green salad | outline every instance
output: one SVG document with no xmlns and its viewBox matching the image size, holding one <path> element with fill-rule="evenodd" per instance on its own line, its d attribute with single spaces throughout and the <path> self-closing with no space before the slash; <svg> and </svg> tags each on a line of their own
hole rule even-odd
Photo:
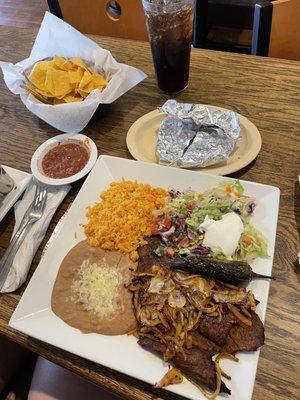
<svg viewBox="0 0 300 400">
<path fill-rule="evenodd" d="M 154 234 L 160 235 L 163 240 L 163 244 L 157 248 L 156 253 L 160 255 L 168 255 L 172 257 L 176 254 L 187 255 L 194 253 L 221 259 L 245 260 L 250 261 L 258 257 L 267 257 L 267 240 L 251 223 L 251 217 L 255 209 L 255 199 L 244 194 L 244 188 L 238 179 L 234 181 L 226 181 L 202 193 L 198 193 L 193 190 L 188 190 L 184 192 L 169 190 L 168 200 L 164 208 L 156 212 L 154 217 L 155 229 Z M 209 232 L 216 232 L 216 236 L 221 244 L 219 245 L 207 246 Z M 235 243 L 230 243 L 230 247 L 234 246 L 234 252 L 227 252 L 223 249 L 228 248 L 228 240 Z M 237 232 L 236 224 L 242 228 Z M 232 222 L 225 223 L 225 214 L 227 220 Z M 213 223 L 222 219 L 222 223 Z M 222 246 L 222 241 L 227 242 Z"/>
</svg>

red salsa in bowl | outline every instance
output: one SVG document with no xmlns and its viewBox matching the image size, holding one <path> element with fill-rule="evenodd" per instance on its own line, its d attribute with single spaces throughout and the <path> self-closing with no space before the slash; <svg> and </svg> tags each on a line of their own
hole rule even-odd
<svg viewBox="0 0 300 400">
<path fill-rule="evenodd" d="M 44 175 L 50 178 L 57 179 L 63 179 L 74 175 L 81 171 L 89 161 L 90 154 L 89 150 L 86 145 L 79 141 L 72 141 L 68 142 L 63 142 L 59 143 L 47 151 L 43 157 L 41 163 L 41 168 Z"/>
<path fill-rule="evenodd" d="M 34 153 L 31 160 L 31 170 L 35 179 L 48 185 L 58 186 L 72 183 L 82 178 L 90 172 L 97 160 L 98 153 L 96 145 L 91 138 L 82 134 L 60 134 L 48 140 L 39 146 Z"/>
</svg>

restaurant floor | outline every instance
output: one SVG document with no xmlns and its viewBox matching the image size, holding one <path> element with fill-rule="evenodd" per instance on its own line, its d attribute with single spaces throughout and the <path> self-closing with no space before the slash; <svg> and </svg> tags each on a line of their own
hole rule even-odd
<svg viewBox="0 0 300 400">
<path fill-rule="evenodd" d="M 46 0 L 0 0 L 0 25 L 4 25 L 20 27 L 38 27 L 42 20 L 44 13 L 48 8 Z"/>
</svg>

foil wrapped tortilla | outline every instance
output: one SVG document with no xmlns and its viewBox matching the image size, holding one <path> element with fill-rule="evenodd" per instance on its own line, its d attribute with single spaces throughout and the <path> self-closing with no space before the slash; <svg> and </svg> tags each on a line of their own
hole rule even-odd
<svg viewBox="0 0 300 400">
<path fill-rule="evenodd" d="M 156 149 L 156 153 L 159 163 L 176 166 L 184 168 L 205 167 L 213 165 L 221 162 L 227 160 L 234 150 L 236 143 L 240 136 L 240 127 L 237 114 L 232 111 L 224 111 L 210 107 L 195 104 L 179 103 L 174 100 L 168 100 L 159 110 L 167 115 L 161 124 L 158 133 L 158 137 Z"/>
</svg>

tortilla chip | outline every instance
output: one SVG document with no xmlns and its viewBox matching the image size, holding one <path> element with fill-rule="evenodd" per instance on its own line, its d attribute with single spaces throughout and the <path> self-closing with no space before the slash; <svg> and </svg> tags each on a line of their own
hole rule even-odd
<svg viewBox="0 0 300 400">
<path fill-rule="evenodd" d="M 36 88 L 35 87 L 35 91 L 39 94 L 45 97 L 49 98 L 53 98 L 56 97 L 49 92 L 50 91 L 43 90 Z"/>
<path fill-rule="evenodd" d="M 75 68 L 77 69 L 73 69 L 68 71 L 70 83 L 77 84 L 77 83 L 79 84 L 82 79 L 84 74 L 84 70 L 82 68 L 78 67 Z"/>
<path fill-rule="evenodd" d="M 87 97 L 89 93 L 84 91 L 80 89 L 78 89 L 77 88 L 76 93 L 78 93 L 84 98 L 86 98 Z"/>
<path fill-rule="evenodd" d="M 45 61 L 40 61 L 37 63 L 35 65 L 34 69 L 37 68 L 41 70 L 46 71 L 49 69 L 54 67 L 54 60 L 43 60 Z"/>
<path fill-rule="evenodd" d="M 83 88 L 79 88 L 83 91 L 89 94 L 89 93 L 95 89 L 95 88 L 93 80 L 92 80 Z"/>
<path fill-rule="evenodd" d="M 73 58 L 71 58 L 70 61 L 71 62 L 75 65 L 80 67 L 84 69 L 85 70 L 89 69 L 88 68 L 82 59 L 81 59 L 77 57 Z"/>
<path fill-rule="evenodd" d="M 107 80 L 101 75 L 97 73 L 94 73 L 93 76 L 93 80 L 95 88 L 98 88 L 102 89 L 107 86 Z"/>
<path fill-rule="evenodd" d="M 92 75 L 89 71 L 85 71 L 81 80 L 79 84 L 79 89 L 83 89 L 83 91 L 85 87 L 90 83 L 92 79 Z"/>
<path fill-rule="evenodd" d="M 73 63 L 68 60 L 65 59 L 59 56 L 54 56 L 53 60 L 54 64 L 54 68 L 56 66 L 57 68 L 62 70 L 64 71 L 68 71 L 73 67 Z"/>
<path fill-rule="evenodd" d="M 42 69 L 37 65 L 36 65 L 30 74 L 28 78 L 31 83 L 36 87 L 42 90 L 46 90 L 45 83 L 47 70 L 46 69 Z"/>
<path fill-rule="evenodd" d="M 63 99 L 66 103 L 77 102 L 81 101 L 84 99 L 80 96 L 71 94 L 67 94 L 69 95 L 66 95 Z"/>
<path fill-rule="evenodd" d="M 55 98 L 53 100 L 53 104 L 55 105 L 59 104 L 63 104 L 65 102 L 61 99 Z"/>
<path fill-rule="evenodd" d="M 74 87 L 70 84 L 68 72 L 59 70 L 51 69 L 50 68 L 47 72 L 46 76 L 45 85 L 47 90 L 56 97 L 60 97 L 65 95 L 71 92 L 73 88 Z"/>
<path fill-rule="evenodd" d="M 83 100 L 88 96 L 90 92 L 97 88 L 102 91 L 107 86 L 108 82 L 102 75 L 87 67 L 84 61 L 77 57 L 73 58 L 69 60 L 59 56 L 55 56 L 52 60 L 39 61 L 35 65 L 28 79 L 32 84 L 28 90 L 31 93 L 36 96 L 39 100 L 43 99 L 46 103 L 59 104 L 73 102 L 78 102 Z"/>
</svg>

